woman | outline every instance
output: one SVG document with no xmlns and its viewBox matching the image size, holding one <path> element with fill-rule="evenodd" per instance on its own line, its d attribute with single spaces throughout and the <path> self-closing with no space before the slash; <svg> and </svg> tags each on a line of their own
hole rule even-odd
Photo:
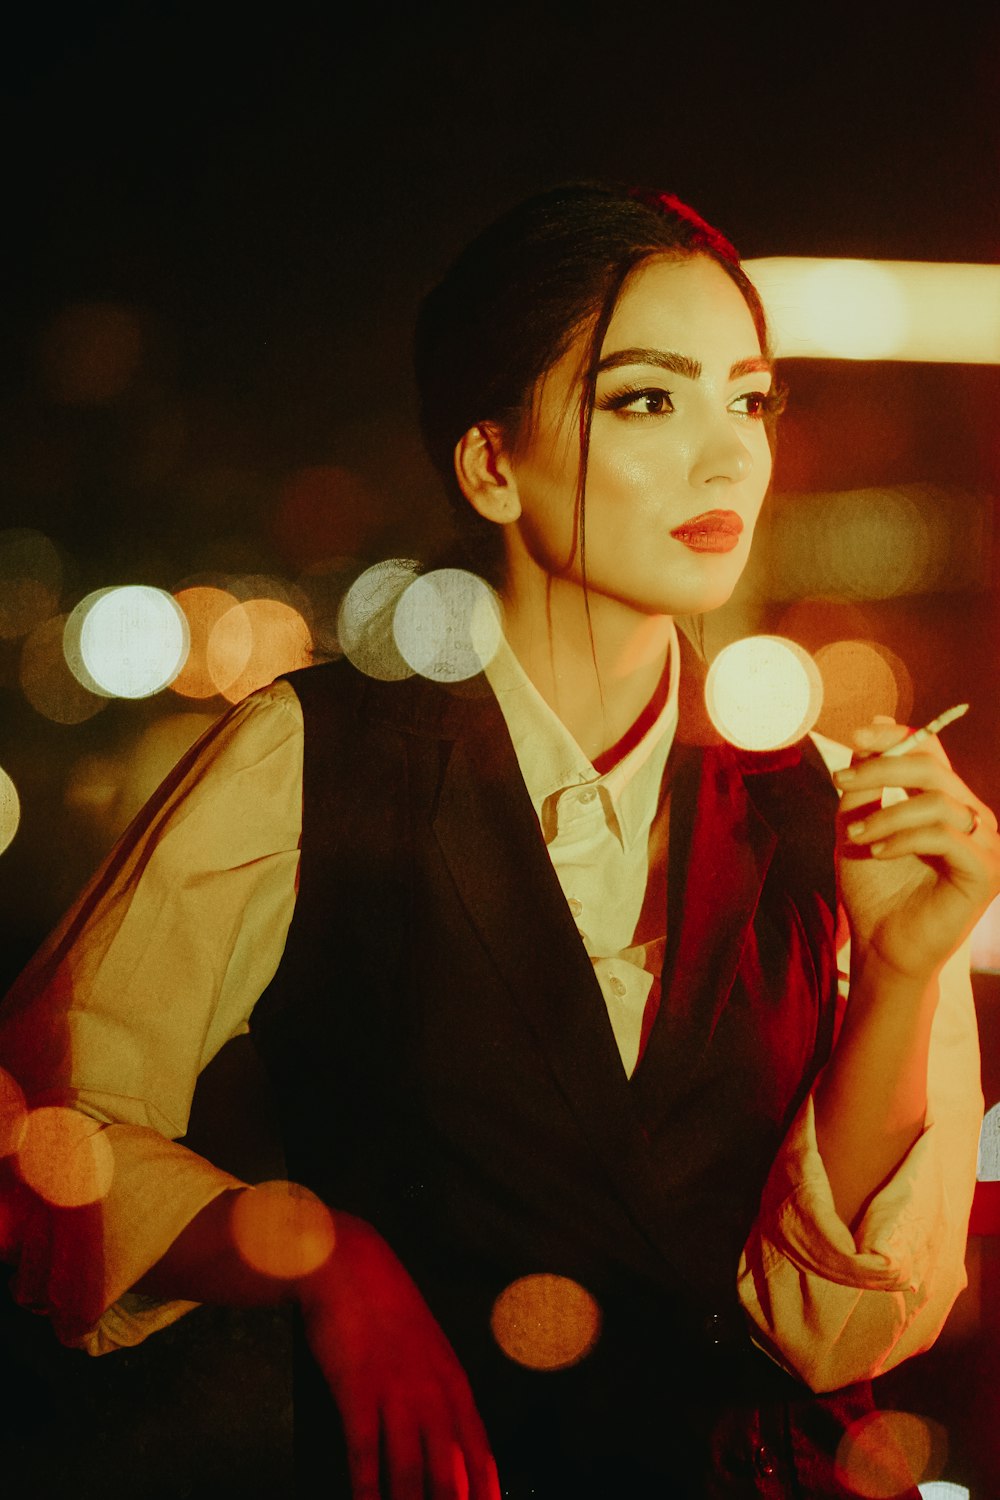
<svg viewBox="0 0 1000 1500">
<path fill-rule="evenodd" d="M 740 577 L 769 480 L 776 395 L 762 307 L 727 241 L 678 200 L 572 185 L 521 205 L 478 238 L 424 303 L 416 363 L 427 446 L 452 489 L 473 555 L 500 590 L 506 643 L 472 689 L 366 681 L 344 662 L 305 671 L 239 705 L 181 764 L 9 1001 L 4 1060 L 33 1102 L 67 1102 L 104 1122 L 117 1164 L 94 1253 L 80 1253 L 80 1230 L 21 1186 L 9 1237 L 20 1299 L 49 1309 L 63 1337 L 97 1350 L 178 1314 L 185 1299 L 247 1304 L 293 1299 L 311 1352 L 296 1390 L 306 1490 L 369 1497 L 849 1495 L 833 1464 L 839 1436 L 872 1406 L 867 1378 L 933 1341 L 960 1286 L 980 1105 L 971 996 L 955 954 L 1000 884 L 996 820 L 932 747 L 879 760 L 904 730 L 876 723 L 839 759 L 840 817 L 829 772 L 811 741 L 779 756 L 742 755 L 707 735 L 697 712 L 697 668 L 672 623 L 723 604 Z M 336 1246 L 315 1270 L 282 1279 L 253 1269 L 233 1245 L 242 1216 L 266 1213 L 265 1198 L 163 1138 L 182 1134 L 197 1069 L 248 1023 L 281 1107 L 289 1174 L 332 1206 Z M 584 1291 L 595 1321 L 574 1362 L 539 1371 L 501 1331 L 505 1293 L 540 1274 Z M 836 1013 L 836 879 L 851 935 L 850 993 L 841 1025 Z M 330 1391 L 342 1416 L 344 1455 L 330 1420 Z M 880 808 L 883 790 L 912 794 Z"/>
</svg>

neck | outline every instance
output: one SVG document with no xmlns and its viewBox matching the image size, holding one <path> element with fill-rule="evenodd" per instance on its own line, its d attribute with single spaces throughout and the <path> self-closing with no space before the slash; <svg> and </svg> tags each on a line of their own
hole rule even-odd
<svg viewBox="0 0 1000 1500">
<path fill-rule="evenodd" d="M 624 740 L 656 695 L 664 673 L 672 630 L 670 616 L 642 614 L 616 600 L 591 593 L 589 622 L 583 592 L 575 582 L 548 578 L 541 594 L 510 587 L 504 594 L 506 637 L 530 680 L 591 761 L 598 760 Z"/>
</svg>

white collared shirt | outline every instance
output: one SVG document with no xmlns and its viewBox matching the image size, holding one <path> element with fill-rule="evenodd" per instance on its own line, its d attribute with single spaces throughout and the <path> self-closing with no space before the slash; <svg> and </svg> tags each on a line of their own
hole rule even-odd
<svg viewBox="0 0 1000 1500">
<path fill-rule="evenodd" d="M 606 773 L 600 774 L 528 678 L 512 650 L 503 644 L 485 672 L 505 719 L 519 765 L 551 861 L 599 983 L 624 1068 L 630 1077 L 636 1066 L 647 1005 L 657 997 L 665 947 L 666 818 L 653 827 L 658 811 L 662 813 L 661 786 L 678 719 L 679 653 L 675 631 L 671 632 L 668 689 L 663 707 L 640 741 Z M 665 896 L 650 909 L 645 902 L 652 869 Z"/>
</svg>

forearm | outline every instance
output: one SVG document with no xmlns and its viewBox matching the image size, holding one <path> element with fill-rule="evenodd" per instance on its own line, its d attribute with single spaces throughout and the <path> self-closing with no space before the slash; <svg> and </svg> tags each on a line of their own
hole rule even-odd
<svg viewBox="0 0 1000 1500">
<path fill-rule="evenodd" d="M 214 1198 L 185 1227 L 166 1252 L 137 1285 L 136 1291 L 161 1299 L 179 1299 L 239 1307 L 270 1306 L 297 1299 L 313 1277 L 327 1264 L 335 1242 L 334 1214 L 310 1194 L 292 1184 L 269 1184 L 262 1188 L 237 1187 Z"/>
<path fill-rule="evenodd" d="M 891 1176 L 924 1129 L 927 1105 L 927 1074 L 931 1029 L 938 998 L 937 977 L 922 983 L 885 969 L 873 955 L 854 966 L 847 1010 L 834 1052 L 814 1091 L 817 1144 L 827 1172 L 836 1208 L 843 1221 L 854 1229 L 870 1199 Z"/>
</svg>

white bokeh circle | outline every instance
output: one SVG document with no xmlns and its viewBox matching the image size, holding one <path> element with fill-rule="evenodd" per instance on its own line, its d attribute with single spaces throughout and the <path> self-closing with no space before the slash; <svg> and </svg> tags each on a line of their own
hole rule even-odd
<svg viewBox="0 0 1000 1500">
<path fill-rule="evenodd" d="M 822 706 L 823 690 L 821 674 L 807 651 L 798 643 L 780 636 L 758 635 L 736 640 L 717 654 L 708 671 L 705 687 L 705 702 L 710 719 L 722 737 L 739 748 L 756 752 L 785 748 L 803 737 L 815 723 Z"/>
</svg>

